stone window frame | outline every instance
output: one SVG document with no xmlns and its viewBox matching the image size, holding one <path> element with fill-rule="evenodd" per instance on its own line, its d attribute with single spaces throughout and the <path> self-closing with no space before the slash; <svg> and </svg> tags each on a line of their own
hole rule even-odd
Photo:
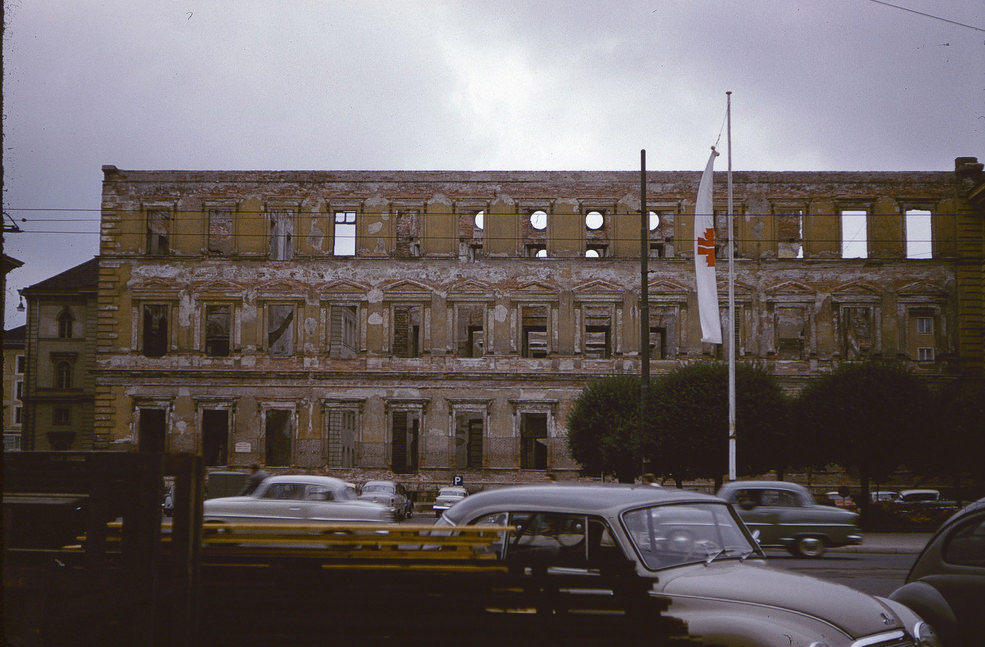
<svg viewBox="0 0 985 647">
<path fill-rule="evenodd" d="M 430 325 L 432 313 L 432 290 L 426 286 L 408 281 L 402 281 L 383 289 L 383 330 L 387 331 L 383 341 L 382 353 L 395 357 L 394 351 L 395 327 L 395 308 L 410 307 L 419 307 L 421 321 L 418 342 L 418 353 L 414 357 L 405 359 L 421 358 L 431 354 L 431 329 Z"/>
<path fill-rule="evenodd" d="M 52 367 L 52 388 L 56 390 L 67 390 L 78 389 L 77 382 L 77 377 L 75 373 L 79 355 L 75 352 L 52 352 L 49 357 Z"/>
<path fill-rule="evenodd" d="M 132 309 L 132 327 L 131 350 L 147 357 L 155 358 L 168 356 L 177 350 L 177 334 L 175 320 L 179 302 L 177 296 L 169 294 L 164 296 L 142 295 L 135 294 Z M 145 306 L 151 306 L 158 305 L 167 307 L 166 324 L 167 326 L 164 355 L 145 356 L 145 319 L 144 314 Z"/>
<path fill-rule="evenodd" d="M 175 221 L 177 210 L 177 201 L 152 201 L 141 204 L 142 221 L 144 225 L 142 240 L 141 255 L 153 257 L 165 257 L 174 255 L 175 249 L 174 233 L 176 225 Z M 165 214 L 163 228 L 157 221 L 157 214 Z M 155 232 L 155 228 L 164 230 Z M 159 249 L 163 243 L 164 250 Z"/>
<path fill-rule="evenodd" d="M 264 354 L 275 359 L 284 359 L 299 356 L 298 346 L 302 329 L 300 321 L 304 306 L 304 301 L 290 295 L 263 297 L 259 308 L 262 314 L 261 337 L 260 342 Z M 292 320 L 290 324 L 291 334 L 291 351 L 284 355 L 272 355 L 270 340 L 270 310 L 271 306 L 290 306 L 292 310 Z"/>
<path fill-rule="evenodd" d="M 932 201 L 915 199 L 904 199 L 899 201 L 899 210 L 902 220 L 903 254 L 904 258 L 909 261 L 918 260 L 937 260 L 939 257 L 937 251 L 937 242 L 935 219 L 939 210 L 939 205 L 936 201 Z M 929 213 L 930 219 L 930 256 L 926 258 L 911 258 L 908 254 L 907 246 L 909 241 L 909 234 L 907 228 L 907 215 L 909 211 L 925 211 Z"/>
<path fill-rule="evenodd" d="M 776 224 L 773 237 L 775 242 L 775 248 L 772 250 L 777 259 L 790 260 L 804 260 L 807 256 L 806 226 L 809 213 L 809 203 L 805 201 L 781 201 L 770 202 L 770 216 Z M 779 219 L 792 216 L 780 212 L 800 210 L 799 238 L 780 240 Z M 800 244 L 800 256 L 793 256 L 783 253 L 782 245 Z"/>
<path fill-rule="evenodd" d="M 60 339 L 75 339 L 74 330 L 76 318 L 68 306 L 64 306 L 56 317 L 57 329 L 57 337 Z"/>
<path fill-rule="evenodd" d="M 267 202 L 264 206 L 266 228 L 265 232 L 266 252 L 266 258 L 271 261 L 292 261 L 298 254 L 298 237 L 301 208 L 300 200 L 280 200 Z M 287 242 L 275 248 L 273 244 L 275 239 L 275 214 L 283 214 L 288 213 L 290 217 L 283 219 L 289 222 L 289 230 L 276 235 L 281 236 L 287 236 Z"/>
<path fill-rule="evenodd" d="M 458 255 L 459 259 L 473 262 L 484 257 L 483 251 L 486 226 L 485 219 L 489 216 L 490 208 L 490 201 L 467 200 L 455 201 L 453 212 L 456 219 L 459 242 L 459 250 Z M 476 225 L 475 220 L 479 213 L 483 213 L 483 227 Z"/>
<path fill-rule="evenodd" d="M 547 450 L 546 469 L 550 470 L 554 464 L 554 446 L 558 441 L 563 440 L 563 436 L 559 433 L 560 427 L 558 417 L 559 399 L 509 399 L 508 402 L 511 408 L 512 423 L 511 428 L 511 434 L 515 444 L 515 453 L 518 469 L 538 469 L 518 467 L 522 464 L 521 447 L 523 414 L 546 414 Z"/>
<path fill-rule="evenodd" d="M 454 462 L 455 469 L 484 469 L 488 456 L 488 448 L 490 432 L 491 409 L 495 401 L 493 398 L 450 398 L 445 398 L 448 405 L 448 426 L 447 439 L 453 444 L 457 436 L 457 418 L 459 414 L 472 413 L 481 414 L 483 423 L 482 444 L 481 452 L 483 465 L 458 468 L 457 456 L 453 450 L 449 463 Z"/>
<path fill-rule="evenodd" d="M 200 301 L 200 325 L 197 332 L 201 333 L 201 341 L 195 345 L 208 357 L 229 357 L 237 353 L 239 348 L 241 304 L 227 299 L 217 299 L 210 298 Z M 214 307 L 229 307 L 228 352 L 224 355 L 209 354 L 208 349 L 209 336 L 208 331 L 208 310 Z"/>
<path fill-rule="evenodd" d="M 839 246 L 837 260 L 850 261 L 867 260 L 871 258 L 873 240 L 871 235 L 874 212 L 874 200 L 838 200 L 835 204 L 835 213 L 838 223 L 838 242 Z M 866 223 L 866 247 L 864 256 L 845 256 L 846 237 L 843 229 L 844 221 L 844 215 L 845 211 L 864 211 Z"/>
<path fill-rule="evenodd" d="M 613 245 L 611 236 L 614 232 L 613 221 L 616 211 L 616 206 L 607 202 L 583 201 L 579 204 L 584 226 L 584 246 L 583 254 L 584 258 L 596 259 L 607 258 L 611 256 Z M 589 215 L 596 212 L 602 215 L 602 224 L 597 228 L 593 229 L 589 227 L 587 220 Z M 598 256 L 588 256 L 590 251 L 598 252 Z"/>
<path fill-rule="evenodd" d="M 446 352 L 458 357 L 458 341 L 459 306 L 481 307 L 483 311 L 483 354 L 479 357 L 495 354 L 495 336 L 493 332 L 494 322 L 493 313 L 495 309 L 495 294 L 489 286 L 471 283 L 457 288 L 453 286 L 448 289 L 446 299 L 447 308 L 446 329 L 452 332 L 447 337 L 447 345 Z M 467 357 L 463 359 L 477 359 L 474 357 Z"/>
<path fill-rule="evenodd" d="M 236 420 L 238 409 L 238 399 L 234 397 L 208 396 L 193 396 L 192 400 L 195 406 L 195 427 L 194 442 L 196 451 L 201 453 L 203 449 L 204 413 L 208 411 L 226 411 L 228 416 L 227 461 L 232 465 L 234 455 Z"/>
<path fill-rule="evenodd" d="M 542 259 L 550 257 L 550 241 L 552 236 L 553 216 L 553 200 L 543 199 L 541 200 L 523 200 L 517 206 L 518 230 L 520 234 L 522 254 L 524 257 Z M 544 229 L 536 229 L 530 221 L 536 212 L 544 212 L 546 217 Z M 538 255 L 540 251 L 544 251 L 544 255 Z"/>
<path fill-rule="evenodd" d="M 818 349 L 816 299 L 816 294 L 802 285 L 786 283 L 766 289 L 765 306 L 766 323 L 769 331 L 768 340 L 768 347 L 765 352 L 758 353 L 769 358 L 779 360 L 780 342 L 779 332 L 777 328 L 777 308 L 799 308 L 803 310 L 805 338 L 802 340 L 800 357 L 794 359 L 781 361 L 802 361 L 817 356 Z"/>
<path fill-rule="evenodd" d="M 330 220 L 331 228 L 332 251 L 331 256 L 338 258 L 354 258 L 359 256 L 359 244 L 360 240 L 359 225 L 363 212 L 361 203 L 345 201 L 333 201 L 327 208 Z M 336 253 L 338 242 L 338 231 L 339 225 L 351 225 L 353 229 L 352 237 L 353 247 L 351 254 L 340 254 Z M 339 221 L 339 214 L 352 214 L 352 223 Z M 342 216 L 347 221 L 348 216 Z"/>
<path fill-rule="evenodd" d="M 674 258 L 676 254 L 675 236 L 678 219 L 684 211 L 681 201 L 656 201 L 647 203 L 647 226 L 649 251 L 648 258 L 652 259 L 665 258 Z M 650 214 L 656 214 L 658 218 L 658 224 L 656 228 L 650 228 Z M 666 222 L 666 217 L 670 215 L 670 222 Z"/>
<path fill-rule="evenodd" d="M 393 450 L 394 440 L 393 436 L 394 412 L 410 412 L 417 415 L 419 423 L 418 432 L 418 451 L 416 465 L 418 472 L 424 465 L 424 460 L 429 456 L 426 445 L 429 409 L 431 402 L 431 397 L 406 398 L 394 397 L 385 399 L 384 404 L 385 415 L 384 446 L 384 462 L 393 468 Z"/>
<path fill-rule="evenodd" d="M 326 466 L 338 468 L 351 468 L 359 465 L 361 453 L 359 449 L 363 441 L 362 436 L 363 419 L 366 403 L 366 398 L 323 398 L 319 400 L 321 418 L 320 441 L 320 457 Z M 334 465 L 329 460 L 332 429 L 331 428 L 331 416 L 332 412 L 352 413 L 354 418 L 353 435 L 351 440 L 350 455 L 346 456 L 344 438 L 343 440 L 342 465 Z"/>
<path fill-rule="evenodd" d="M 298 444 L 300 428 L 300 411 L 304 404 L 296 399 L 281 399 L 272 398 L 268 399 L 258 399 L 256 403 L 259 422 L 258 428 L 260 432 L 255 438 L 257 444 L 253 449 L 253 453 L 262 458 L 261 462 L 266 463 L 266 442 L 267 416 L 270 411 L 289 411 L 292 428 L 291 431 L 288 466 L 293 464 L 297 461 Z"/>
<path fill-rule="evenodd" d="M 948 323 L 945 315 L 946 311 L 947 296 L 943 290 L 938 290 L 930 286 L 917 286 L 909 289 L 905 288 L 897 296 L 897 315 L 899 334 L 899 347 L 902 354 L 912 361 L 920 361 L 915 357 L 909 355 L 911 343 L 910 336 L 910 325 L 911 318 L 924 317 L 932 317 L 932 335 L 934 342 L 934 361 L 939 361 L 940 357 L 950 345 L 948 341 Z"/>
<path fill-rule="evenodd" d="M 141 410 L 164 410 L 164 444 L 166 453 L 171 445 L 171 431 L 173 427 L 173 422 L 175 403 L 173 397 L 154 397 L 142 396 L 131 398 L 131 414 L 132 424 L 131 431 L 127 439 L 136 447 L 140 447 Z"/>
<path fill-rule="evenodd" d="M 837 356 L 847 361 L 860 361 L 881 355 L 885 351 L 882 336 L 883 312 L 881 307 L 882 299 L 879 293 L 847 293 L 836 291 L 832 295 L 832 310 L 835 338 L 835 352 Z M 871 308 L 871 319 L 870 323 L 873 337 L 871 349 L 865 353 L 858 359 L 851 359 L 847 357 L 845 320 L 850 309 Z"/>
<path fill-rule="evenodd" d="M 203 252 L 205 256 L 228 257 L 236 255 L 238 251 L 238 237 L 240 216 L 238 203 L 234 201 L 205 201 L 202 206 L 204 217 L 204 239 Z M 228 234 L 228 250 L 220 249 L 220 243 L 222 239 L 218 237 L 213 242 L 212 227 L 212 213 L 230 211 L 230 230 Z"/>
<path fill-rule="evenodd" d="M 622 354 L 624 341 L 621 333 L 623 317 L 623 295 L 605 292 L 593 293 L 584 293 L 575 291 L 574 296 L 574 351 L 576 356 L 587 357 L 586 348 L 588 338 L 586 309 L 607 309 L 609 318 L 608 347 L 605 357 L 591 359 L 611 359 Z"/>
</svg>

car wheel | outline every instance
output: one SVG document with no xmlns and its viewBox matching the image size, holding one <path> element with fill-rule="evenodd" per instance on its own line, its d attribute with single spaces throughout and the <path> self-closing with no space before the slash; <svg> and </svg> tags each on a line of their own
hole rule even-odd
<svg viewBox="0 0 985 647">
<path fill-rule="evenodd" d="M 826 551 L 826 544 L 824 539 L 819 537 L 807 537 L 799 537 L 794 544 L 794 551 L 796 555 L 807 558 L 816 558 L 822 556 Z"/>
</svg>

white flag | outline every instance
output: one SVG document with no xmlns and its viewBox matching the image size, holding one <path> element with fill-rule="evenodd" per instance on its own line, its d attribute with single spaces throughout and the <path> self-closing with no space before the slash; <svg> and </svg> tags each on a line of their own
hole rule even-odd
<svg viewBox="0 0 985 647">
<path fill-rule="evenodd" d="M 702 333 L 702 342 L 720 344 L 722 340 L 715 266 L 715 230 L 713 200 L 713 171 L 714 159 L 718 154 L 713 148 L 700 182 L 695 206 L 694 225 L 695 242 L 694 253 L 699 315 Z"/>
</svg>

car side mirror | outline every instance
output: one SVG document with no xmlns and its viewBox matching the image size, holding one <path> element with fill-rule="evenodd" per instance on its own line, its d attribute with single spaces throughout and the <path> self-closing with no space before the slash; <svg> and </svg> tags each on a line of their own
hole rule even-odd
<svg viewBox="0 0 985 647">
<path fill-rule="evenodd" d="M 747 511 L 754 509 L 756 506 L 755 502 L 750 500 L 746 500 L 739 504 L 740 508 Z"/>
</svg>

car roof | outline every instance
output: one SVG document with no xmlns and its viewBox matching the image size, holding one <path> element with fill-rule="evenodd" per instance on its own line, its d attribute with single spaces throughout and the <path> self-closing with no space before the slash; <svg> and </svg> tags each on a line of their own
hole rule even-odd
<svg viewBox="0 0 985 647">
<path fill-rule="evenodd" d="M 782 489 L 801 492 L 807 491 L 803 485 L 797 483 L 785 481 L 759 480 L 746 480 L 744 481 L 733 481 L 724 483 L 719 492 L 728 491 L 745 488 L 761 488 Z"/>
<path fill-rule="evenodd" d="M 296 475 L 280 475 L 267 477 L 263 482 L 265 485 L 277 483 L 300 483 L 312 485 L 318 485 L 326 487 L 344 487 L 348 484 L 341 479 L 333 477 L 312 475 L 305 475 L 300 474 Z"/>
<path fill-rule="evenodd" d="M 919 493 L 930 493 L 939 494 L 939 490 L 935 489 L 905 489 L 899 491 L 900 496 L 901 495 Z"/>
<path fill-rule="evenodd" d="M 364 486 L 372 484 L 377 484 L 396 485 L 395 481 L 385 480 L 368 480 L 364 485 Z"/>
<path fill-rule="evenodd" d="M 686 502 L 710 502 L 723 503 L 719 497 L 681 489 L 656 487 L 649 485 L 601 484 L 542 484 L 544 485 L 511 486 L 478 492 L 467 497 L 445 513 L 454 523 L 461 523 L 478 515 L 500 511 L 549 511 L 591 514 L 601 514 L 641 505 Z"/>
</svg>

